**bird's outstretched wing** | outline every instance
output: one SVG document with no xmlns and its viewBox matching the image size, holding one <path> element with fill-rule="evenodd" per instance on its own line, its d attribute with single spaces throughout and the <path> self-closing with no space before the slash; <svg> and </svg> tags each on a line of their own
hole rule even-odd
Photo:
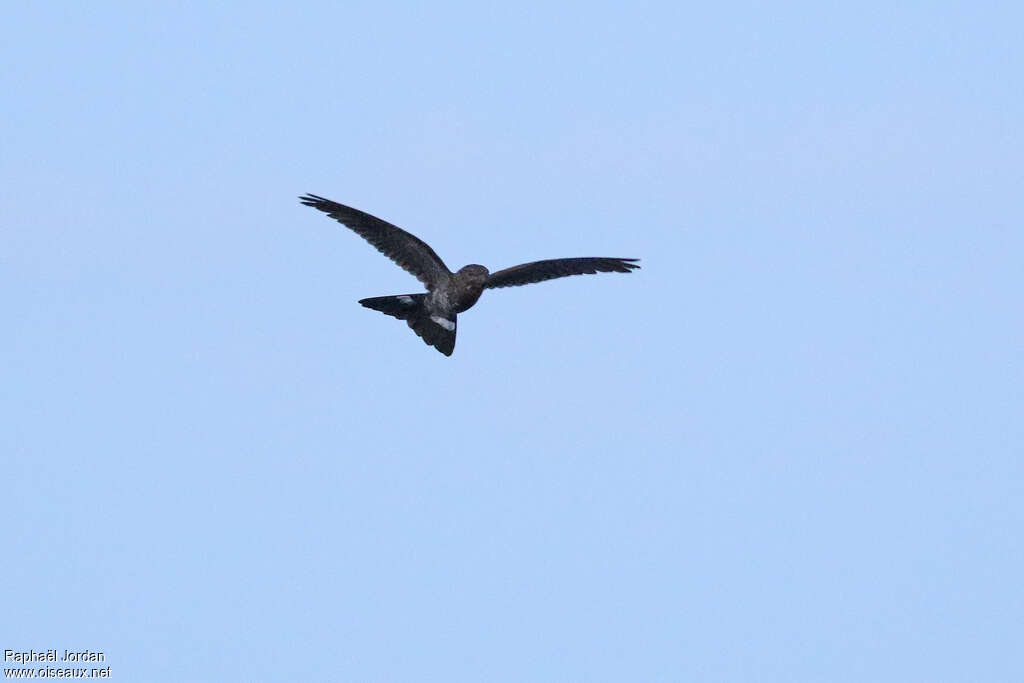
<svg viewBox="0 0 1024 683">
<path fill-rule="evenodd" d="M 299 197 L 301 203 L 319 210 L 323 212 L 360 235 L 382 253 L 423 282 L 428 290 L 432 290 L 434 286 L 448 278 L 451 274 L 447 267 L 430 246 L 415 236 L 383 220 L 361 211 L 312 194 Z"/>
<path fill-rule="evenodd" d="M 495 288 L 524 285 L 567 276 L 603 272 L 618 272 L 627 273 L 640 267 L 634 263 L 639 259 L 600 257 L 584 257 L 535 261 L 491 273 L 485 285 L 486 288 Z"/>
</svg>

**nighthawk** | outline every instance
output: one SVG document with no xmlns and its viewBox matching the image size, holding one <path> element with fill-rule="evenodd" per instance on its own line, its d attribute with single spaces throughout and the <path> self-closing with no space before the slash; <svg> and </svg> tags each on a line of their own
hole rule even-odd
<svg viewBox="0 0 1024 683">
<path fill-rule="evenodd" d="M 476 303 L 484 289 L 523 285 L 573 275 L 607 272 L 627 273 L 639 267 L 633 258 L 590 257 L 543 260 L 519 265 L 492 273 L 484 266 L 475 264 L 466 265 L 457 272 L 451 272 L 430 246 L 415 236 L 385 221 L 361 211 L 312 194 L 299 197 L 302 204 L 318 209 L 360 235 L 378 250 L 422 282 L 428 292 L 367 298 L 358 302 L 364 306 L 406 321 L 410 328 L 428 344 L 447 356 L 452 354 L 455 347 L 457 314 L 466 311 Z"/>
</svg>

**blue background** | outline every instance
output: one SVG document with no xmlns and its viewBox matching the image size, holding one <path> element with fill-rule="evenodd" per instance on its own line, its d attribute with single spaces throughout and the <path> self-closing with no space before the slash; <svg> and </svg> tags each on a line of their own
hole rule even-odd
<svg viewBox="0 0 1024 683">
<path fill-rule="evenodd" d="M 1 649 L 101 649 L 119 681 L 1024 681 L 1024 366 L 1022 358 L 1024 92 L 1019 3 L 891 2 L 843 3 L 245 3 L 15 3 L 3 11 L 0 218 L 3 534 Z M 543 257 L 642 256 L 642 270 L 488 292 L 460 321 L 456 355 L 445 359 L 400 323 L 355 304 L 360 297 L 416 292 L 419 284 L 351 233 L 295 199 L 312 191 L 394 221 L 429 242 L 452 268 L 478 262 L 495 269 Z"/>
</svg>

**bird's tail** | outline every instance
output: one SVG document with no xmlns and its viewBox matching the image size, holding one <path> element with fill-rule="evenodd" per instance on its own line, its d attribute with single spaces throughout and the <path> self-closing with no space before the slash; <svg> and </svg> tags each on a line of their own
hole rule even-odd
<svg viewBox="0 0 1024 683">
<path fill-rule="evenodd" d="M 429 345 L 433 346 L 446 356 L 450 356 L 454 350 L 456 335 L 456 317 L 453 313 L 448 316 L 432 315 L 424 307 L 425 293 L 400 295 L 367 298 L 358 301 L 363 306 L 406 321 L 410 328 Z"/>
</svg>

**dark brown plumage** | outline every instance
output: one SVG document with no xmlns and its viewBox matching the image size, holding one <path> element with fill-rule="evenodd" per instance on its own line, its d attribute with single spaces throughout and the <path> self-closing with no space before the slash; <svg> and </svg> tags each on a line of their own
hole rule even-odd
<svg viewBox="0 0 1024 683">
<path fill-rule="evenodd" d="M 529 284 L 562 277 L 584 274 L 594 274 L 600 272 L 616 272 L 627 273 L 640 267 L 634 263 L 639 259 L 625 258 L 591 257 L 580 257 L 537 261 L 508 268 L 490 274 L 485 288 L 497 288 Z"/>
<path fill-rule="evenodd" d="M 366 213 L 316 195 L 309 194 L 299 197 L 301 203 L 320 210 L 357 233 L 396 263 L 419 279 L 429 293 L 367 298 L 358 303 L 403 320 L 427 343 L 446 355 L 451 355 L 454 349 L 456 332 L 456 315 L 474 306 L 484 289 L 524 285 L 567 276 L 603 272 L 628 273 L 639 267 L 633 258 L 587 257 L 543 260 L 519 265 L 491 273 L 483 266 L 472 264 L 452 273 L 429 245 L 407 231 Z"/>
<path fill-rule="evenodd" d="M 358 234 L 401 267 L 409 272 L 426 285 L 428 290 L 432 289 L 436 282 L 450 275 L 450 271 L 430 246 L 415 236 L 383 220 L 361 211 L 312 194 L 300 197 L 301 203 L 322 211 Z"/>
</svg>

